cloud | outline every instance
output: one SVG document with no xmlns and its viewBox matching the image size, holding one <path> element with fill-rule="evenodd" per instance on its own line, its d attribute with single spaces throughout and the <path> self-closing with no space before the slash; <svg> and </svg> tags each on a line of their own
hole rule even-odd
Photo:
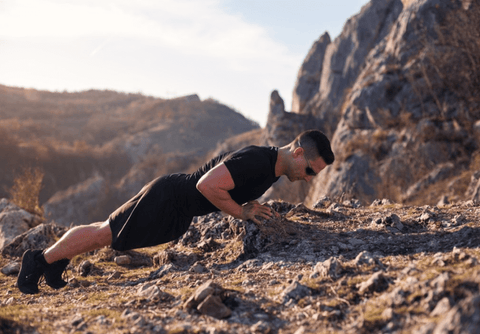
<svg viewBox="0 0 480 334">
<path fill-rule="evenodd" d="M 0 39 L 29 38 L 55 40 L 68 40 L 87 37 L 96 38 L 130 38 L 141 39 L 145 42 L 154 44 L 187 54 L 193 54 L 221 59 L 229 58 L 239 66 L 250 61 L 273 61 L 288 63 L 299 60 L 296 56 L 290 54 L 285 46 L 272 40 L 263 27 L 245 21 L 239 16 L 226 13 L 222 8 L 222 2 L 214 0 L 207 1 L 173 0 L 152 1 L 148 0 L 122 1 L 113 2 L 104 0 L 90 1 L 20 0 L 7 4 L 0 14 Z"/>
</svg>

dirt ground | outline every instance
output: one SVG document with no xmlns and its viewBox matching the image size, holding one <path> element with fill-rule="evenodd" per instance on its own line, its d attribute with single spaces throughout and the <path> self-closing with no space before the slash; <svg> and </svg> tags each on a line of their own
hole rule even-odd
<svg viewBox="0 0 480 334">
<path fill-rule="evenodd" d="M 54 290 L 42 283 L 38 295 L 24 295 L 16 287 L 16 276 L 0 274 L 0 333 L 296 333 L 448 333 L 450 329 L 472 333 L 479 333 L 480 233 L 480 208 L 471 202 L 463 202 L 441 207 L 409 207 L 378 200 L 370 206 L 361 206 L 355 201 L 336 203 L 326 200 L 313 209 L 281 202 L 268 202 L 282 215 L 281 219 L 266 221 L 259 225 L 234 219 L 218 213 L 196 218 L 186 235 L 174 242 L 156 247 L 127 252 L 117 252 L 107 248 L 74 258 L 67 272 L 69 284 L 61 290 Z M 1 257 L 0 268 L 15 263 L 20 259 Z"/>
</svg>

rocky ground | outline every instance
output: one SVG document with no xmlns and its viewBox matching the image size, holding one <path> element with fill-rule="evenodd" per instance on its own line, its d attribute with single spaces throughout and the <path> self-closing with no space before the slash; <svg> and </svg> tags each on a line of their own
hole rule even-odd
<svg viewBox="0 0 480 334">
<path fill-rule="evenodd" d="M 282 215 L 281 219 L 265 221 L 260 225 L 214 214 L 196 219 L 187 233 L 177 241 L 158 247 L 122 253 L 107 249 L 73 259 L 68 271 L 69 284 L 66 288 L 56 291 L 43 284 L 38 295 L 23 295 L 15 286 L 18 257 L 5 255 L 0 258 L 2 273 L 0 277 L 0 333 L 313 333 L 480 333 L 480 247 L 480 208 L 470 201 L 440 206 L 409 207 L 378 200 L 368 206 L 360 206 L 356 200 L 337 203 L 324 198 L 312 209 L 283 202 L 268 202 Z"/>
</svg>

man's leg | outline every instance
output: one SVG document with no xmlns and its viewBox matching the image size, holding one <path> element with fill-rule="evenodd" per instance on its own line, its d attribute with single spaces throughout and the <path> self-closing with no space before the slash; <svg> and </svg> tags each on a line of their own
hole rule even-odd
<svg viewBox="0 0 480 334">
<path fill-rule="evenodd" d="M 111 230 L 108 221 L 87 225 L 77 226 L 71 229 L 66 233 L 53 245 L 44 252 L 45 261 L 49 264 L 64 259 L 70 259 L 77 255 L 98 249 L 107 246 L 111 245 L 112 239 Z"/>
<path fill-rule="evenodd" d="M 67 283 L 62 279 L 62 275 L 69 262 L 70 259 L 76 255 L 97 249 L 111 244 L 112 236 L 108 221 L 79 226 L 71 229 L 59 240 L 52 246 L 45 251 L 39 250 L 27 250 L 22 257 L 22 266 L 18 277 L 17 284 L 20 290 L 25 293 L 38 293 L 38 281 L 43 274 L 48 285 L 55 289 L 63 288 Z"/>
</svg>

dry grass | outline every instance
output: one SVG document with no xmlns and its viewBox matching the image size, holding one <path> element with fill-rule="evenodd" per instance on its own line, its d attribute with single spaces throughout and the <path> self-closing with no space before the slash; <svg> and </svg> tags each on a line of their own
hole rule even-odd
<svg viewBox="0 0 480 334">
<path fill-rule="evenodd" d="M 480 115 L 478 107 L 480 99 L 480 4 L 473 1 L 467 10 L 459 4 L 459 8 L 447 14 L 445 18 L 435 27 L 435 39 L 425 34 L 421 42 L 423 46 L 420 53 L 424 55 L 410 74 L 410 78 L 420 77 L 424 79 L 425 86 L 421 88 L 414 84 L 418 91 L 419 97 L 424 101 L 429 97 L 435 102 L 441 119 L 447 119 L 451 117 L 448 113 L 453 109 L 457 110 L 456 118 L 467 130 L 472 121 L 478 119 Z M 453 94 L 455 99 L 449 99 L 449 94 Z M 451 101 L 457 101 L 453 106 Z"/>
<path fill-rule="evenodd" d="M 13 203 L 31 213 L 36 215 L 43 216 L 43 210 L 39 204 L 39 195 L 42 188 L 44 173 L 40 168 L 25 168 L 22 173 L 15 178 L 13 187 L 10 190 L 10 198 Z"/>
</svg>

